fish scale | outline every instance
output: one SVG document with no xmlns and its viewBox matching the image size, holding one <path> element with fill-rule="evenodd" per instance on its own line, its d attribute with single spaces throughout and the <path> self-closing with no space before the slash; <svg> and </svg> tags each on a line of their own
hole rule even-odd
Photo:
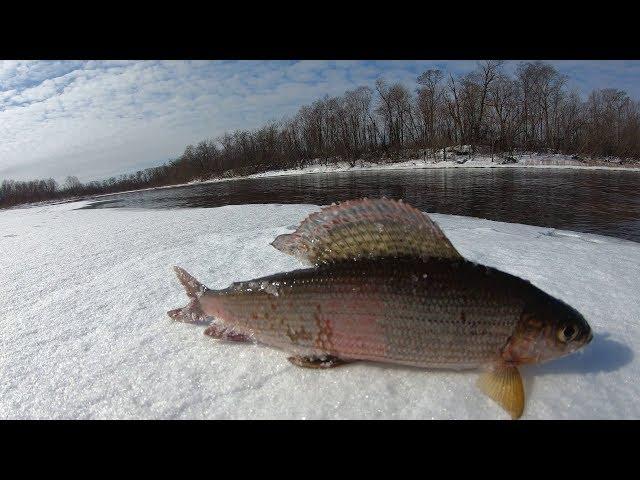
<svg viewBox="0 0 640 480">
<path fill-rule="evenodd" d="M 310 354 L 326 354 L 348 359 L 374 359 L 425 367 L 472 368 L 494 360 L 513 332 L 532 287 L 529 283 L 520 281 L 519 294 L 506 295 L 507 283 L 520 280 L 510 275 L 465 261 L 436 260 L 396 259 L 384 261 L 363 259 L 273 275 L 246 282 L 239 282 L 226 289 L 211 294 L 210 304 L 219 310 L 219 315 L 234 324 L 234 329 L 252 336 L 263 343 L 282 348 L 292 345 L 291 332 L 304 330 L 309 338 L 299 338 L 294 342 L 296 350 Z M 319 348 L 320 323 L 326 322 L 332 334 L 323 342 L 333 348 Z M 493 282 L 485 282 L 488 275 L 495 277 Z"/>
</svg>

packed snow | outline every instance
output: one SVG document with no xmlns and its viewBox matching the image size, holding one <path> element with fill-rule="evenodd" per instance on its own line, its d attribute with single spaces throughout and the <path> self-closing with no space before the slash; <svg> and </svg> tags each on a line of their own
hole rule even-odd
<svg viewBox="0 0 640 480">
<path fill-rule="evenodd" d="M 254 205 L 175 210 L 76 209 L 85 203 L 75 203 L 0 211 L 0 418 L 369 418 L 508 419 L 508 415 L 475 388 L 475 372 L 429 371 L 361 362 L 323 371 L 296 368 L 286 360 L 286 354 L 268 347 L 218 342 L 202 334 L 203 327 L 172 322 L 164 312 L 188 302 L 170 267 L 178 264 L 212 288 L 223 288 L 231 282 L 302 267 L 297 261 L 268 245 L 276 235 L 289 231 L 318 206 L 308 205 Z M 456 248 L 468 258 L 523 277 L 581 310 L 594 329 L 595 339 L 581 353 L 542 365 L 522 368 L 527 398 L 523 419 L 640 418 L 640 361 L 634 353 L 640 348 L 640 244 L 607 237 L 477 219 L 433 214 Z"/>
</svg>

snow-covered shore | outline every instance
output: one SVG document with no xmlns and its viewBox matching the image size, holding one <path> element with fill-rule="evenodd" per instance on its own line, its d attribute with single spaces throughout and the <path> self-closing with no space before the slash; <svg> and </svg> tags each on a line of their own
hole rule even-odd
<svg viewBox="0 0 640 480">
<path fill-rule="evenodd" d="M 170 266 L 179 264 L 213 288 L 226 287 L 230 282 L 301 267 L 296 260 L 269 247 L 269 242 L 319 207 L 308 205 L 253 205 L 200 209 L 137 211 L 122 209 L 73 210 L 84 202 L 0 211 L 0 418 L 508 418 L 501 409 L 475 389 L 476 374 L 435 371 L 357 363 L 326 371 L 299 369 L 288 363 L 283 352 L 264 347 L 220 343 L 202 335 L 202 327 L 173 323 L 164 312 L 187 302 Z M 640 418 L 640 361 L 635 353 L 640 347 L 639 244 L 607 237 L 448 215 L 432 215 L 465 257 L 521 276 L 580 309 L 595 330 L 595 340 L 581 353 L 543 365 L 523 368 L 527 401 L 523 418 Z"/>
<path fill-rule="evenodd" d="M 593 170 L 625 171 L 640 172 L 640 165 L 633 166 L 605 165 L 589 165 L 576 161 L 565 155 L 536 155 L 532 156 L 521 156 L 516 163 L 501 164 L 496 157 L 492 162 L 491 157 L 476 157 L 467 160 L 460 156 L 455 160 L 439 161 L 435 162 L 431 159 L 423 160 L 409 160 L 390 163 L 381 163 L 358 161 L 354 167 L 345 162 L 339 162 L 326 165 L 320 163 L 312 164 L 300 169 L 275 170 L 250 175 L 208 179 L 204 180 L 196 180 L 186 183 L 97 195 L 94 198 L 141 191 L 181 187 L 209 183 L 214 183 L 248 179 L 265 178 L 298 175 L 367 171 L 388 171 L 426 169 L 475 168 L 517 168 L 540 169 Z"/>
<path fill-rule="evenodd" d="M 520 168 L 553 169 L 635 171 L 640 172 L 640 168 L 636 167 L 609 165 L 588 165 L 562 157 L 548 156 L 522 157 L 517 163 L 500 164 L 496 158 L 493 162 L 490 157 L 476 157 L 462 162 L 462 159 L 433 162 L 432 160 L 409 160 L 393 163 L 358 162 L 356 166 L 352 167 L 346 162 L 340 162 L 336 164 L 324 165 L 313 165 L 299 169 L 295 169 L 271 171 L 237 178 L 259 178 L 306 174 L 358 171 L 384 171 L 426 169 L 475 168 Z M 222 181 L 230 179 L 216 179 L 211 181 Z"/>
</svg>

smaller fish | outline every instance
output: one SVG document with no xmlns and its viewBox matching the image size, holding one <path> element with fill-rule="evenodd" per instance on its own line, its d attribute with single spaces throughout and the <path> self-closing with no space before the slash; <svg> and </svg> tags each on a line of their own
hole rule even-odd
<svg viewBox="0 0 640 480">
<path fill-rule="evenodd" d="M 372 361 L 428 368 L 473 369 L 482 371 L 477 386 L 515 418 L 520 418 L 524 409 L 524 390 L 518 366 L 546 361 L 572 353 L 592 341 L 592 331 L 583 316 L 573 308 L 520 278 L 464 259 L 439 228 L 428 216 L 404 203 L 386 199 L 362 199 L 326 207 L 305 219 L 294 233 L 278 236 L 271 245 L 312 267 L 231 284 L 227 289 L 210 290 L 181 268 L 174 268 L 190 299 L 187 306 L 167 312 L 173 319 L 184 322 L 200 322 L 207 318 L 215 319 L 204 333 L 220 340 L 262 343 L 290 353 L 289 362 L 307 368 L 330 368 L 354 361 Z"/>
</svg>

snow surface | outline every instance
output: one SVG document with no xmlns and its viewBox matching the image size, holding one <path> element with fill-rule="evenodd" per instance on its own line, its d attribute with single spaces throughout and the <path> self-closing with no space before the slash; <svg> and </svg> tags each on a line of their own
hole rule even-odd
<svg viewBox="0 0 640 480">
<path fill-rule="evenodd" d="M 284 353 L 267 347 L 220 343 L 202 334 L 202 327 L 171 322 L 165 311 L 186 304 L 186 297 L 170 267 L 178 264 L 215 289 L 236 281 L 300 267 L 298 261 L 269 247 L 269 242 L 319 207 L 308 205 L 257 205 L 175 210 L 76 209 L 84 202 L 65 204 L 0 211 L 0 418 L 404 418 L 505 419 L 509 416 L 475 388 L 476 374 L 358 363 L 324 371 L 301 369 L 289 364 Z M 595 340 L 581 353 L 542 365 L 522 368 L 528 400 L 523 419 L 640 418 L 640 361 L 634 353 L 640 348 L 640 244 L 607 237 L 448 215 L 433 215 L 459 251 L 470 259 L 519 275 L 580 309 L 595 330 Z"/>
</svg>

